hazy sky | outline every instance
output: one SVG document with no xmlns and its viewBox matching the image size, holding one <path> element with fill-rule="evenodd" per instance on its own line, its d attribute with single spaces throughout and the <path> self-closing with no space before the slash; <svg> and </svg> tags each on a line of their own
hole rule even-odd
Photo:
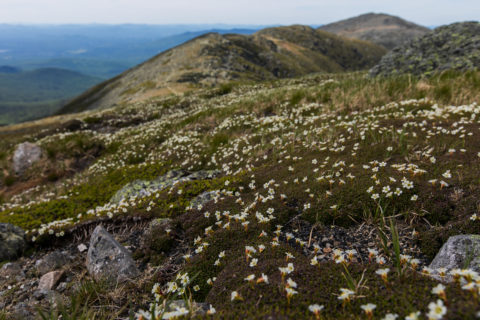
<svg viewBox="0 0 480 320">
<path fill-rule="evenodd" d="M 480 15 L 480 0 L 320 0 L 0 0 L 0 23 L 110 23 L 178 24 L 211 23 L 242 24 L 322 24 L 368 12 L 382 12 L 397 15 L 417 23 L 430 26 L 445 24 L 457 21 L 478 20 Z"/>
</svg>

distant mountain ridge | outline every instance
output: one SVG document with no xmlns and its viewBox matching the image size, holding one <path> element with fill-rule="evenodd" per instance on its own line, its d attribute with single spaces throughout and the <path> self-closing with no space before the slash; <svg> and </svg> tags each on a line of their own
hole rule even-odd
<svg viewBox="0 0 480 320">
<path fill-rule="evenodd" d="M 388 49 L 392 49 L 395 47 L 406 44 L 407 42 L 430 32 L 430 29 L 405 20 L 395 16 L 384 14 L 368 13 L 362 15 L 322 26 L 319 29 L 337 34 L 349 38 L 354 38 L 369 41 L 383 46 Z"/>
<path fill-rule="evenodd" d="M 263 80 L 299 76 L 315 72 L 338 72 L 365 69 L 375 65 L 386 52 L 384 48 L 369 42 L 352 39 L 346 39 L 327 32 L 300 25 L 263 29 L 251 35 L 209 33 L 198 37 L 174 48 L 170 49 L 108 81 L 104 82 L 81 95 L 63 108 L 61 112 L 73 112 L 100 107 L 104 108 L 120 103 L 146 99 L 152 96 L 186 91 L 193 85 L 209 86 L 234 80 Z"/>
</svg>

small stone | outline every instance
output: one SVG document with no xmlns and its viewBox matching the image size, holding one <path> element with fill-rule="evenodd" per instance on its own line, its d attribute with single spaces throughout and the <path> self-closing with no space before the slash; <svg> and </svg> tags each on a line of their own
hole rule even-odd
<svg viewBox="0 0 480 320">
<path fill-rule="evenodd" d="M 101 226 L 97 226 L 94 231 L 91 237 L 89 249 L 87 255 L 87 268 L 89 273 L 97 280 L 104 279 L 111 283 L 116 283 L 125 281 L 137 277 L 139 272 L 129 252 L 119 243 Z"/>
<path fill-rule="evenodd" d="M 62 277 L 64 273 L 63 271 L 51 271 L 41 277 L 38 285 L 38 289 L 43 290 L 53 290 L 59 281 Z"/>
<path fill-rule="evenodd" d="M 56 290 L 61 293 L 62 292 L 66 290 L 67 286 L 67 282 L 62 282 L 57 286 Z"/>
<path fill-rule="evenodd" d="M 80 253 L 82 253 L 88 250 L 88 247 L 84 244 L 82 243 L 78 245 L 77 248 Z"/>
</svg>

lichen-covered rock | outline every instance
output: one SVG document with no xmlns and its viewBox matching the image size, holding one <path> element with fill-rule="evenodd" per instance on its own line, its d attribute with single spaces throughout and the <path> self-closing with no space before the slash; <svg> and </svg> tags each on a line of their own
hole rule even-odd
<svg viewBox="0 0 480 320">
<path fill-rule="evenodd" d="M 18 145 L 14 153 L 13 160 L 13 167 L 16 174 L 21 175 L 36 162 L 41 158 L 42 154 L 42 149 L 35 144 L 29 142 L 25 142 Z"/>
<path fill-rule="evenodd" d="M 182 170 L 172 170 L 166 174 L 150 181 L 144 180 L 136 180 L 126 185 L 121 189 L 111 198 L 110 202 L 117 204 L 124 200 L 135 198 L 139 198 L 148 196 L 157 191 L 159 191 L 172 186 L 177 183 L 195 180 L 202 180 L 211 179 L 219 175 L 220 171 L 200 171 L 192 173 Z"/>
<path fill-rule="evenodd" d="M 114 239 L 112 235 L 105 230 L 102 226 L 97 226 L 92 234 L 89 249 L 87 255 L 87 268 L 89 273 L 97 280 L 105 280 L 111 283 L 116 283 L 125 281 L 137 277 L 139 272 L 131 255 L 123 246 Z"/>
<path fill-rule="evenodd" d="M 446 243 L 444 243 L 440 250 L 430 265 L 430 268 L 434 269 L 445 268 L 449 270 L 457 268 L 461 269 L 466 268 L 472 269 L 476 271 L 480 271 L 480 235 L 457 235 L 449 238 Z"/>
<path fill-rule="evenodd" d="M 388 76 L 401 74 L 428 75 L 446 70 L 456 70 L 463 71 L 476 69 L 480 68 L 480 22 L 462 22 L 436 28 L 433 32 L 416 39 L 403 46 L 397 47 L 383 57 L 379 63 L 370 70 L 369 76 Z"/>
<path fill-rule="evenodd" d="M 0 261 L 16 258 L 25 248 L 26 245 L 25 240 L 25 232 L 20 228 L 16 226 L 9 224 L 4 223 L 0 223 Z"/>
</svg>

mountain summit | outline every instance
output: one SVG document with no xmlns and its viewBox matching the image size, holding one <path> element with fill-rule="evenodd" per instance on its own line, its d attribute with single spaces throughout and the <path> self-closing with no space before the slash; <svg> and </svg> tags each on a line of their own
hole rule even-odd
<svg viewBox="0 0 480 320">
<path fill-rule="evenodd" d="M 91 89 L 64 107 L 63 112 L 72 112 L 98 108 L 103 108 L 126 102 L 142 101 L 151 97 L 167 94 L 184 92 L 196 86 L 208 87 L 216 84 L 230 81 L 259 80 L 294 77 L 316 72 L 338 72 L 365 69 L 374 66 L 386 52 L 384 48 L 368 42 L 352 39 L 346 39 L 327 32 L 300 25 L 286 27 L 268 28 L 251 35 L 208 33 L 162 53 L 142 64 L 127 71 L 122 74 Z"/>
<path fill-rule="evenodd" d="M 395 16 L 384 14 L 368 13 L 362 15 L 322 26 L 319 29 L 337 34 L 344 37 L 370 41 L 383 46 L 388 49 L 393 49 L 393 48 L 406 43 L 413 39 L 430 32 L 428 28 L 416 24 Z"/>
</svg>

